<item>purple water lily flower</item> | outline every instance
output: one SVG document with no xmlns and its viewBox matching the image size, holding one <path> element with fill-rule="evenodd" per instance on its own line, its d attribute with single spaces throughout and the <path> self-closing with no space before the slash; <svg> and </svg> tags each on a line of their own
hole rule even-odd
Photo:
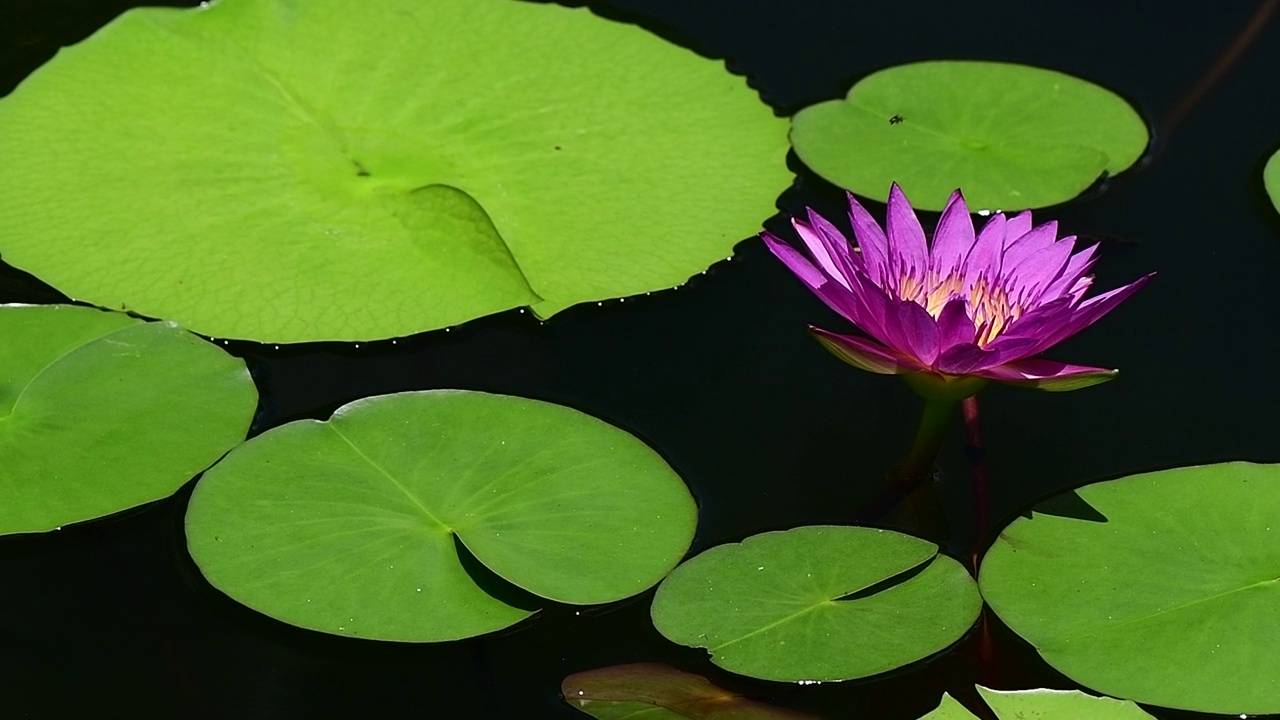
<svg viewBox="0 0 1280 720">
<path fill-rule="evenodd" d="M 889 193 L 885 231 L 850 194 L 850 216 L 858 246 L 854 249 L 838 229 L 810 209 L 807 222 L 793 218 L 793 224 L 812 256 L 812 260 L 766 231 L 761 236 L 771 250 L 823 301 L 867 335 L 844 335 L 811 326 L 819 341 L 843 360 L 874 373 L 904 375 L 913 388 L 927 397 L 959 398 L 974 394 L 987 380 L 1052 390 L 1072 390 L 1114 378 L 1116 370 L 1063 363 L 1034 357 L 1095 322 L 1141 287 L 1151 276 L 1086 300 L 1097 245 L 1076 251 L 1074 236 L 1058 238 L 1056 221 L 1033 226 L 1030 211 L 1008 217 L 995 213 L 977 234 L 960 190 L 955 191 L 943 210 L 930 247 L 915 213 L 896 183 Z"/>
</svg>

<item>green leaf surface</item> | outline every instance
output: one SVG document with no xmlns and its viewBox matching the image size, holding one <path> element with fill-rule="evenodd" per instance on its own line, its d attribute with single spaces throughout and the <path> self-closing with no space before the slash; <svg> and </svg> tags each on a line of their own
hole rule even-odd
<svg viewBox="0 0 1280 720">
<path fill-rule="evenodd" d="M 979 686 L 978 691 L 1000 720 L 1078 720 L 1085 718 L 1092 720 L 1151 720 L 1153 716 L 1149 715 L 1132 702 L 1106 697 L 1096 697 L 1077 691 L 1042 689 L 1007 691 L 993 690 Z"/>
<path fill-rule="evenodd" d="M 735 243 L 755 233 L 788 183 L 786 125 L 724 67 L 635 27 L 595 17 L 588 10 L 506 0 L 383 0 L 371 4 L 338 0 L 223 0 L 198 9 L 133 8 L 81 44 L 65 49 L 0 102 L 0 249 L 6 260 L 79 299 L 180 322 L 206 335 L 281 342 L 372 339 L 412 334 L 527 304 L 546 317 L 574 303 L 673 287 L 731 253 Z"/>
<path fill-rule="evenodd" d="M 117 512 L 168 496 L 244 438 L 256 407 L 257 395 L 244 363 L 171 323 L 146 323 L 121 314 L 65 305 L 32 306 L 0 305 L 0 455 L 5 469 L 0 476 L 0 534 L 43 531 Z"/>
<path fill-rule="evenodd" d="M 532 400 L 458 390 L 439 390 L 365 398 L 338 409 L 329 421 L 299 421 L 271 430 L 239 447 L 203 476 L 194 492 L 186 520 L 189 551 L 208 580 L 237 601 L 287 623 L 335 634 L 401 641 L 441 641 L 477 635 L 511 625 L 531 612 L 492 592 L 455 546 L 455 536 L 486 568 L 512 584 L 550 600 L 579 604 L 609 602 L 633 595 L 657 583 L 686 553 L 696 524 L 696 507 L 685 485 L 657 453 L 626 432 L 569 408 Z"/>
<path fill-rule="evenodd" d="M 1077 691 L 1041 689 L 1009 691 L 992 690 L 978 685 L 977 690 L 1000 720 L 1151 720 L 1152 716 L 1144 712 L 1135 703 L 1104 697 L 1096 697 Z M 922 717 L 921 720 L 978 720 L 975 716 L 949 695 L 945 694 L 938 708 Z"/>
<path fill-rule="evenodd" d="M 587 714 L 602 720 L 817 720 L 813 716 L 752 701 L 718 687 L 701 676 L 683 672 L 662 664 L 641 663 L 602 668 L 576 673 L 566 678 L 562 685 L 562 694 L 569 704 Z"/>
<path fill-rule="evenodd" d="M 1263 175 L 1264 188 L 1273 205 L 1280 211 L 1280 152 L 1277 152 L 1269 158 L 1264 168 Z"/>
<path fill-rule="evenodd" d="M 799 111 L 792 120 L 791 142 L 799 158 L 822 177 L 865 197 L 884 202 L 892 182 L 899 183 L 917 209 L 940 210 L 956 187 L 963 190 L 970 210 L 1011 210 L 1042 207 L 1066 201 L 1092 185 L 1104 171 L 1115 175 L 1134 164 L 1150 139 L 1144 121 L 1125 100 L 1092 83 L 1051 70 L 996 62 L 940 60 L 896 66 L 873 73 L 855 84 L 845 99 L 820 103 Z"/>
<path fill-rule="evenodd" d="M 708 649 L 715 664 L 738 674 L 778 681 L 831 681 L 862 677 L 892 670 L 952 645 L 975 622 L 982 604 L 975 583 L 959 563 L 938 553 L 934 543 L 884 530 L 857 527 L 815 526 L 757 535 L 738 543 L 718 546 L 681 565 L 661 584 L 650 613 L 658 630 L 672 642 Z"/>
<path fill-rule="evenodd" d="M 1050 664 L 1081 684 L 1106 694 L 1162 706 L 1225 714 L 1280 713 L 1280 573 L 1280 466 L 1227 463 L 1159 471 L 1086 486 L 1061 497 L 1006 527 L 983 561 L 979 582 L 987 602 L 1014 631 L 1032 643 Z"/>
</svg>

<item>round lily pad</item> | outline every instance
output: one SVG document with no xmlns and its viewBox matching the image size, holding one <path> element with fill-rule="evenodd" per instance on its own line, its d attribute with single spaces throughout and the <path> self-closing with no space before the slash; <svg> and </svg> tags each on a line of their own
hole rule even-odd
<svg viewBox="0 0 1280 720">
<path fill-rule="evenodd" d="M 684 645 L 707 648 L 714 663 L 732 672 L 763 679 L 785 681 L 835 681 L 867 676 L 891 670 L 940 651 L 960 638 L 975 621 L 982 605 L 975 582 L 958 562 L 937 553 L 937 545 L 910 536 L 867 527 L 814 526 L 753 536 L 739 543 L 714 547 L 678 567 L 660 586 L 651 611 L 656 628 L 670 640 Z"/>
<path fill-rule="evenodd" d="M 1103 693 L 1155 705 L 1226 714 L 1280 713 L 1280 564 L 1280 466 L 1228 463 L 1161 471 L 1085 486 L 1012 523 L 1003 531 L 983 561 L 979 584 L 989 605 L 1017 633 L 1032 643 L 1049 664 L 1083 685 Z"/>
<path fill-rule="evenodd" d="M 195 9 L 143 8 L 128 11 L 81 44 L 65 49 L 0 102 L 0 218 L 0 250 L 8 263 L 33 273 L 70 296 L 107 307 L 170 319 L 206 335 L 279 342 L 386 338 L 447 326 L 525 304 L 544 317 L 575 303 L 671 288 L 731 253 L 735 243 L 755 233 L 788 183 L 786 125 L 725 67 L 632 26 L 597 17 L 586 9 L 504 0 L 382 0 L 370 4 L 341 0 L 223 0 Z"/>
<path fill-rule="evenodd" d="M 4 470 L 0 475 L 0 534 L 43 531 L 117 512 L 168 496 L 244 438 L 256 407 L 257 393 L 243 362 L 171 323 L 147 323 L 121 314 L 74 306 L 5 306 L 0 309 L 0 444 Z"/>
<path fill-rule="evenodd" d="M 798 157 L 820 176 L 865 197 L 885 202 L 890 185 L 897 181 L 918 209 L 941 210 L 954 190 L 960 187 L 973 211 L 1035 208 L 1064 202 L 1091 186 L 1103 173 L 1116 174 L 1133 165 L 1150 140 L 1145 123 L 1128 102 L 1104 88 L 1060 72 L 1021 65 L 993 62 L 943 60 L 913 63 L 877 71 L 855 84 L 845 99 L 820 103 L 799 111 L 792 120 L 791 140 Z"/>
<path fill-rule="evenodd" d="M 1078 691 L 1042 689 L 1007 691 L 993 690 L 978 686 L 978 692 L 994 712 L 998 720 L 1079 720 L 1084 717 L 1093 720 L 1151 720 L 1153 716 L 1146 713 L 1133 703 L 1112 698 L 1092 696 Z M 978 720 L 978 716 L 970 712 L 951 696 L 944 694 L 942 702 L 938 708 L 922 717 L 921 720 Z"/>
<path fill-rule="evenodd" d="M 533 400 L 457 390 L 437 390 L 368 398 L 343 406 L 327 421 L 298 421 L 276 428 L 240 446 L 202 477 L 193 494 L 185 523 L 189 550 L 207 580 L 237 601 L 284 622 L 328 633 L 398 641 L 440 641 L 472 636 L 509 626 L 531 613 L 495 591 L 489 572 L 545 599 L 578 604 L 609 602 L 633 595 L 657 583 L 686 553 L 696 525 L 696 506 L 683 482 L 655 451 L 624 431 L 569 408 Z M 484 573 L 467 564 L 472 554 Z"/>
</svg>

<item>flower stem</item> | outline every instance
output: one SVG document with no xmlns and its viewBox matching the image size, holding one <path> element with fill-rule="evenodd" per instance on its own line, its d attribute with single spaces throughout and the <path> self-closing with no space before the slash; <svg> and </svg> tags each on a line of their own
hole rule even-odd
<svg viewBox="0 0 1280 720">
<path fill-rule="evenodd" d="M 858 512 L 856 519 L 860 522 L 878 522 L 887 516 L 896 516 L 918 534 L 940 543 L 948 540 L 949 532 L 943 511 L 932 482 L 933 470 L 944 435 L 956 404 L 955 400 L 926 398 L 921 420 L 911 447 L 904 461 L 889 474 L 889 486 Z"/>
<path fill-rule="evenodd" d="M 945 431 L 949 423 L 955 404 L 954 400 L 926 399 L 920 423 L 914 441 L 905 461 L 895 472 L 895 486 L 909 493 L 919 485 L 928 481 L 931 477 Z"/>
<path fill-rule="evenodd" d="M 966 433 L 966 452 L 970 462 L 974 497 L 975 525 L 973 548 L 971 560 L 975 576 L 978 569 L 979 557 L 989 526 L 989 494 L 987 472 L 981 434 L 979 409 L 976 396 L 965 399 L 962 403 L 962 411 Z"/>
</svg>

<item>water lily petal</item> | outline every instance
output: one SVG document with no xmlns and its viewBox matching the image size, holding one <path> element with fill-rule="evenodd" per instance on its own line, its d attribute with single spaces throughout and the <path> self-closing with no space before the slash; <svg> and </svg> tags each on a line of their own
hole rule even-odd
<svg viewBox="0 0 1280 720">
<path fill-rule="evenodd" d="M 1006 247 L 1011 245 L 1032 229 L 1032 215 L 1029 210 L 1025 210 L 1008 218 L 1006 226 Z"/>
<path fill-rule="evenodd" d="M 999 351 L 989 348 L 981 348 L 976 345 L 957 345 L 944 350 L 939 356 L 933 367 L 937 372 L 949 375 L 970 375 L 981 369 L 1001 364 Z"/>
<path fill-rule="evenodd" d="M 1002 214 L 997 213 L 991 217 L 979 232 L 973 246 L 963 264 L 964 284 L 964 293 L 969 295 L 980 278 L 984 278 L 988 282 L 993 281 L 999 274 L 1002 262 L 1002 251 L 1005 238 L 1006 220 Z"/>
<path fill-rule="evenodd" d="M 847 264 L 838 254 L 833 242 L 821 230 L 794 218 L 792 224 L 797 233 L 805 244 L 816 263 L 828 277 L 846 287 L 850 286 L 847 277 L 851 271 Z"/>
<path fill-rule="evenodd" d="M 1114 378 L 1118 374 L 1118 370 L 1078 365 L 1072 365 L 1042 358 L 1034 358 L 984 369 L 973 374 L 995 381 L 1026 387 L 1030 387 L 1050 391 L 1068 391 L 1096 385 Z"/>
<path fill-rule="evenodd" d="M 888 241 L 890 274 L 888 280 L 892 289 L 896 290 L 900 288 L 901 279 L 910 277 L 918 281 L 924 279 L 928 266 L 928 249 L 924 232 L 905 195 L 895 182 L 891 187 L 888 199 L 886 223 L 886 233 Z"/>
<path fill-rule="evenodd" d="M 1044 290 L 1035 302 L 1045 302 L 1062 296 L 1072 291 L 1076 284 L 1092 267 L 1096 261 L 1096 253 L 1098 245 L 1094 244 L 1072 255 L 1060 276 Z M 1074 236 L 1070 236 L 1063 241 L 1068 239 L 1075 240 Z"/>
<path fill-rule="evenodd" d="M 954 298 L 945 304 L 937 319 L 940 352 L 944 353 L 954 346 L 961 345 L 974 346 L 976 338 L 976 329 L 967 311 L 967 304 L 963 298 Z"/>
<path fill-rule="evenodd" d="M 930 253 L 930 265 L 937 278 L 944 279 L 959 271 L 964 261 L 975 242 L 975 232 L 970 214 L 961 192 L 957 189 L 951 196 L 943 210 L 933 237 L 932 247 Z"/>
<path fill-rule="evenodd" d="M 1009 242 L 1008 238 L 1012 236 L 1010 225 L 1011 221 L 1006 224 L 1006 246 L 1003 253 L 1003 267 L 1007 273 L 1027 259 L 1054 245 L 1057 240 L 1057 223 L 1052 221 L 1035 227 Z"/>
<path fill-rule="evenodd" d="M 922 370 L 874 341 L 860 337 L 836 334 L 811 325 L 810 330 L 821 344 L 838 357 L 848 363 L 865 370 L 880 374 L 900 374 L 908 372 L 917 372 Z"/>
<path fill-rule="evenodd" d="M 811 290 L 815 291 L 830 279 L 817 267 L 806 257 L 797 250 L 767 231 L 760 234 L 768 249 Z"/>
<path fill-rule="evenodd" d="M 1007 292 L 1015 302 L 1030 304 L 1043 293 L 1044 289 L 1062 274 L 1072 254 L 1073 243 L 1061 241 L 1041 247 L 1038 251 L 1017 260 L 1017 264 L 1011 267 L 1008 255 L 1004 259 L 1004 269 Z M 1034 230 L 1023 237 L 1029 237 L 1037 231 Z"/>
<path fill-rule="evenodd" d="M 1129 284 L 1089 299 L 1076 308 L 1068 319 L 1040 340 L 1036 347 L 1030 354 L 1038 353 L 1062 341 L 1094 323 L 1147 283 L 1156 273 L 1151 273 Z"/>
<path fill-rule="evenodd" d="M 901 301 L 898 305 L 896 329 L 899 337 L 890 346 L 906 352 L 924 367 L 931 367 L 939 352 L 939 331 L 936 320 L 921 306 L 911 301 Z"/>
<path fill-rule="evenodd" d="M 864 263 L 860 254 L 853 252 L 853 246 L 846 237 L 844 233 L 823 217 L 811 209 L 808 209 L 808 216 L 812 225 L 827 241 L 829 250 L 834 257 L 842 261 L 840 264 L 847 272 L 864 267 Z"/>
<path fill-rule="evenodd" d="M 871 280 L 882 287 L 886 286 L 889 269 L 889 253 L 886 235 L 879 225 L 850 192 L 848 198 L 850 210 L 849 217 L 866 271 Z"/>
</svg>

